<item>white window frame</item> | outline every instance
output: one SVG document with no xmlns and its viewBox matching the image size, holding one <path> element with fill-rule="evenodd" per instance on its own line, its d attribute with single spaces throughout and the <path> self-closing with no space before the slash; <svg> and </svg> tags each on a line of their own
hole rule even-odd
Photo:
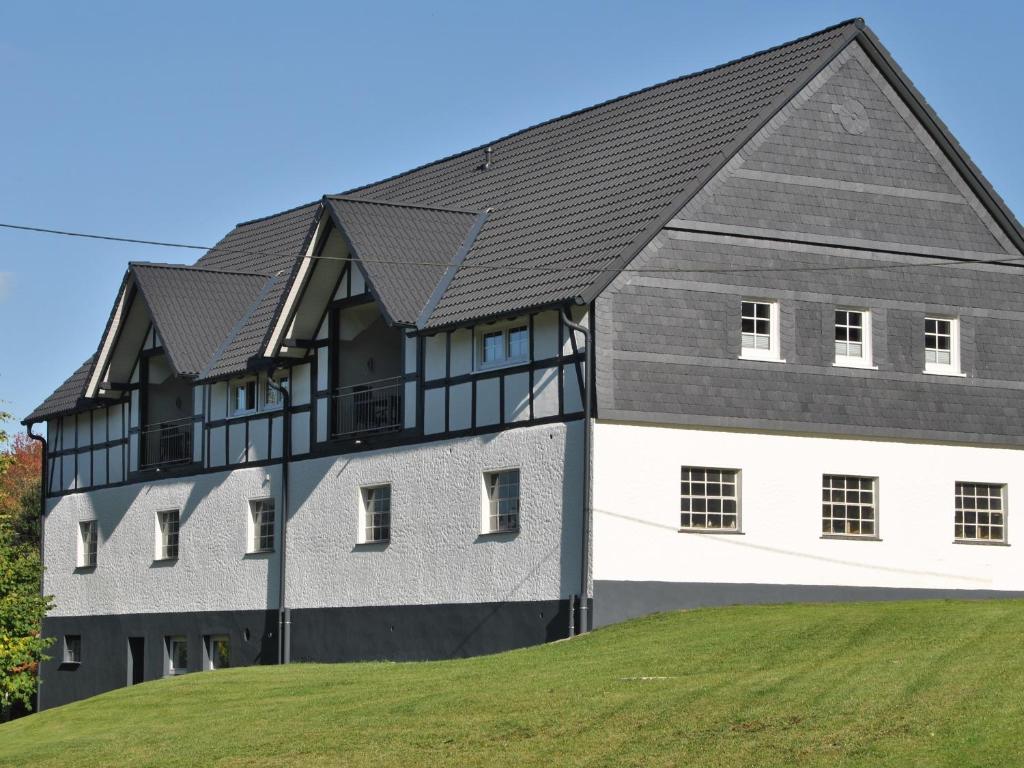
<svg viewBox="0 0 1024 768">
<path fill-rule="evenodd" d="M 165 671 L 167 676 L 174 676 L 188 674 L 188 660 L 189 654 L 188 637 L 180 635 L 170 635 L 165 637 L 165 642 L 166 664 Z M 175 666 L 175 647 L 180 644 L 184 646 L 185 650 L 185 658 L 186 666 L 182 667 Z"/>
<path fill-rule="evenodd" d="M 271 497 L 261 497 L 247 500 L 247 554 L 267 554 L 276 551 L 278 524 L 275 499 Z M 260 546 L 261 542 L 262 514 L 267 503 L 269 503 L 273 518 L 272 546 L 268 549 Z M 257 521 L 257 514 L 261 516 Z"/>
<path fill-rule="evenodd" d="M 281 386 L 290 393 L 290 369 L 283 369 L 268 375 L 262 379 L 262 386 L 261 388 L 262 398 L 260 406 L 263 411 L 280 410 L 283 406 L 283 395 L 271 387 L 269 383 L 273 382 Z"/>
<path fill-rule="evenodd" d="M 823 473 L 821 482 L 822 504 L 821 518 L 822 530 L 821 539 L 831 539 L 880 540 L 880 523 L 879 480 L 878 476 L 834 473 Z M 845 513 L 846 508 L 851 507 L 862 508 L 869 505 L 873 516 L 870 519 L 872 531 L 868 534 L 863 532 L 863 518 L 859 517 L 856 521 Z M 864 503 L 860 495 L 864 492 L 863 488 L 847 488 L 847 480 L 856 480 L 859 484 L 866 480 L 870 483 L 871 504 Z M 826 482 L 828 478 L 840 479 L 844 481 L 841 489 L 832 481 L 826 489 Z M 835 531 L 835 521 L 843 521 L 843 531 Z M 857 522 L 858 532 L 850 532 L 850 525 Z M 843 507 L 844 515 L 835 515 L 836 507 Z M 846 494 L 857 493 L 858 497 L 854 500 Z M 830 498 L 824 499 L 827 490 Z M 829 530 L 825 530 L 827 520 Z M 835 494 L 842 494 L 841 499 Z M 826 508 L 829 513 L 826 517 Z"/>
<path fill-rule="evenodd" d="M 769 299 L 745 297 L 740 300 L 740 359 L 780 362 L 786 362 L 781 358 L 780 306 L 778 301 Z M 742 328 L 743 312 L 743 306 L 747 303 L 769 306 L 769 330 L 768 335 L 769 349 L 760 349 L 744 346 L 743 341 L 744 332 Z"/>
<path fill-rule="evenodd" d="M 96 519 L 78 521 L 77 553 L 76 562 L 78 568 L 95 568 L 98 563 L 98 523 Z M 90 535 L 85 532 L 87 528 L 91 531 Z"/>
<path fill-rule="evenodd" d="M 209 670 L 222 669 L 231 667 L 230 657 L 231 655 L 231 643 L 229 635 L 223 634 L 215 634 L 204 636 L 204 669 Z M 225 666 L 217 666 L 215 663 L 217 656 L 215 652 L 215 646 L 219 643 L 226 643 L 228 650 L 228 664 Z"/>
<path fill-rule="evenodd" d="M 180 552 L 180 509 L 167 509 L 163 510 L 158 510 L 155 514 L 155 537 L 154 560 L 157 561 L 172 562 L 178 559 Z M 177 518 L 175 536 L 175 553 L 172 557 L 166 554 L 163 521 L 165 515 L 177 514 Z"/>
<path fill-rule="evenodd" d="M 1007 483 L 967 481 L 954 481 L 954 542 L 965 544 L 983 544 L 1008 545 L 1008 490 Z M 967 522 L 966 515 L 973 511 L 976 515 L 983 514 L 991 515 L 993 511 L 990 506 L 986 509 L 978 509 L 980 505 L 976 501 L 992 498 L 990 494 L 981 495 L 975 492 L 969 496 L 976 500 L 974 511 L 963 507 L 964 519 L 958 521 L 961 511 L 958 497 L 967 496 L 965 487 L 980 486 L 988 489 L 999 488 L 1000 509 L 995 510 L 1002 518 L 1001 524 L 993 524 L 990 516 L 988 523 L 979 523 L 977 516 L 974 523 Z M 1001 528 L 1001 538 L 984 538 L 977 535 L 978 529 L 983 527 L 988 529 L 990 534 L 993 527 Z M 968 526 L 976 527 L 976 535 L 972 537 L 964 535 Z"/>
<path fill-rule="evenodd" d="M 679 533 L 720 533 L 733 534 L 742 532 L 741 480 L 742 472 L 735 468 L 710 467 L 691 465 L 680 465 L 680 478 Z M 721 492 L 709 494 L 706 487 L 702 493 L 694 494 L 692 486 L 695 482 L 706 486 L 709 482 L 713 485 L 734 485 L 733 493 L 731 497 Z M 716 480 L 693 480 L 693 471 L 714 472 L 732 475 L 731 481 L 723 477 Z M 708 518 L 714 515 L 721 517 L 723 525 L 715 526 L 708 525 Z M 693 515 L 703 515 L 705 519 L 705 526 L 693 525 Z M 735 524 L 732 528 L 724 526 L 724 519 L 727 515 L 735 517 Z M 694 501 L 704 500 L 705 510 L 694 509 Z M 734 512 L 727 511 L 726 501 L 734 501 Z M 690 515 L 690 525 L 683 525 L 683 515 Z M 707 509 L 716 505 L 707 502 L 719 502 L 719 510 Z"/>
<path fill-rule="evenodd" d="M 80 664 L 82 660 L 82 639 L 81 635 L 73 634 L 65 634 L 63 638 L 62 659 L 62 663 L 67 664 Z M 68 640 L 72 638 L 76 639 L 77 649 L 72 649 L 72 645 Z"/>
<path fill-rule="evenodd" d="M 372 485 L 362 486 L 359 490 L 359 529 L 357 538 L 358 544 L 390 544 L 392 525 L 392 507 L 393 491 L 390 483 L 378 483 Z M 387 512 L 387 522 L 386 526 L 372 526 L 375 510 L 371 509 L 371 505 L 376 503 L 376 494 L 387 488 Z M 374 538 L 370 533 L 377 528 L 386 527 L 389 534 L 385 537 L 378 536 Z M 374 499 L 369 498 L 373 495 Z"/>
<path fill-rule="evenodd" d="M 515 319 L 478 326 L 474 329 L 474 370 L 480 371 L 513 366 L 529 362 L 530 356 L 530 326 L 529 319 L 525 317 L 521 319 Z M 485 338 L 493 334 L 501 334 L 501 345 L 502 353 L 500 358 L 488 361 L 484 361 L 484 350 Z M 525 330 L 526 334 L 526 349 L 524 353 L 512 355 L 510 349 L 510 331 Z"/>
<path fill-rule="evenodd" d="M 502 534 L 516 534 L 521 530 L 522 520 L 522 502 L 523 492 L 522 471 L 517 467 L 503 467 L 484 471 L 481 476 L 481 490 L 482 494 L 481 515 L 481 533 L 485 535 Z M 517 493 L 515 497 L 515 513 L 501 512 L 501 502 L 509 499 L 501 498 L 492 498 L 493 478 L 508 473 L 515 473 Z M 500 526 L 500 518 L 509 516 L 514 513 L 515 519 L 515 526 Z"/>
<path fill-rule="evenodd" d="M 873 348 L 872 315 L 871 311 L 863 308 L 839 306 L 833 312 L 859 313 L 861 317 L 861 348 L 862 352 L 860 356 L 842 355 L 835 348 L 840 342 L 835 339 L 835 330 L 839 327 L 833 316 L 833 334 L 834 366 L 869 369 L 877 370 L 877 366 L 873 365 Z"/>
<path fill-rule="evenodd" d="M 928 321 L 950 322 L 950 363 L 929 362 L 927 358 L 929 349 L 925 345 L 925 360 L 924 373 L 957 376 L 965 376 L 961 371 L 960 340 L 960 317 L 946 316 L 936 314 L 926 314 L 924 331 L 926 331 Z"/>
<path fill-rule="evenodd" d="M 243 378 L 230 380 L 228 385 L 229 413 L 229 417 L 239 417 L 253 414 L 257 412 L 259 407 L 260 389 L 258 376 L 249 376 Z M 237 407 L 236 390 L 241 387 L 248 387 L 251 383 L 253 387 L 253 395 L 251 407 L 243 409 Z"/>
</svg>

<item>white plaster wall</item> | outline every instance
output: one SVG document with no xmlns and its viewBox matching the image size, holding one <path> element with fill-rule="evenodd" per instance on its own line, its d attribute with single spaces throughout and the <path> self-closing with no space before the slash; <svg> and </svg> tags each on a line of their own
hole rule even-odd
<svg viewBox="0 0 1024 768">
<path fill-rule="evenodd" d="M 578 591 L 581 423 L 527 427 L 489 435 L 440 441 L 382 451 L 302 461 L 292 465 L 292 498 L 297 507 L 289 525 L 288 602 L 294 608 L 548 599 L 563 598 Z M 521 529 L 517 534 L 481 535 L 482 473 L 489 469 L 519 467 L 521 472 Z M 383 483 L 392 484 L 392 541 L 387 545 L 357 545 L 360 487 Z"/>
<path fill-rule="evenodd" d="M 53 616 L 149 612 L 262 609 L 277 606 L 277 555 L 246 555 L 248 499 L 279 496 L 280 468 L 276 467 L 244 469 L 73 494 L 50 501 L 45 527 L 46 563 L 44 590 L 55 597 Z M 154 563 L 156 538 L 155 517 L 157 510 L 180 509 L 180 558 L 172 564 Z M 99 525 L 98 564 L 93 571 L 75 571 L 79 520 L 96 519 Z"/>
<path fill-rule="evenodd" d="M 594 431 L 593 579 L 598 580 L 829 585 L 954 589 L 1024 589 L 1024 562 L 1018 550 L 1016 499 L 1024 499 L 1024 450 L 699 430 L 598 422 Z M 730 467 L 741 470 L 741 535 L 679 533 L 680 466 Z M 879 542 L 821 539 L 821 482 L 825 473 L 878 477 Z M 955 481 L 1007 483 L 1009 546 L 953 544 Z"/>
</svg>

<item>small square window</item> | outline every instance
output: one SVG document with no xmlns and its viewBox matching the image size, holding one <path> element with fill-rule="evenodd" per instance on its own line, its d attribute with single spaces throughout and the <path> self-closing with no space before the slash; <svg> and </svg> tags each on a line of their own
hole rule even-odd
<svg viewBox="0 0 1024 768">
<path fill-rule="evenodd" d="M 871 367 L 871 314 L 865 310 L 837 309 L 835 313 L 834 335 L 835 339 L 835 364 L 839 366 L 858 367 Z"/>
<path fill-rule="evenodd" d="M 1005 485 L 980 483 L 955 482 L 955 540 L 965 542 L 1006 543 L 1006 518 Z"/>
<path fill-rule="evenodd" d="M 925 317 L 925 372 L 935 373 L 960 374 L 959 334 L 959 322 L 957 318 Z"/>
<path fill-rule="evenodd" d="M 96 520 L 88 520 L 79 522 L 78 562 L 77 563 L 78 567 L 88 568 L 96 566 L 98 559 L 97 555 L 98 545 L 98 528 Z"/>
<path fill-rule="evenodd" d="M 230 661 L 230 638 L 226 635 L 209 635 L 204 638 L 206 646 L 206 668 L 210 670 L 227 668 L 231 666 Z"/>
<path fill-rule="evenodd" d="M 250 500 L 250 530 L 249 551 L 253 553 L 270 552 L 274 550 L 275 542 L 275 507 L 273 499 Z"/>
<path fill-rule="evenodd" d="M 63 649 L 63 662 L 69 664 L 79 664 L 82 660 L 81 635 L 65 635 Z"/>
<path fill-rule="evenodd" d="M 878 536 L 876 497 L 876 479 L 869 477 L 824 475 L 822 487 L 822 536 L 845 536 L 873 538 Z"/>
<path fill-rule="evenodd" d="M 179 509 L 157 512 L 157 531 L 158 535 L 156 556 L 156 560 L 173 560 L 178 558 L 179 544 Z"/>
<path fill-rule="evenodd" d="M 188 646 L 187 639 L 183 636 L 169 636 L 165 639 L 167 658 L 167 675 L 178 675 L 188 673 Z"/>
<path fill-rule="evenodd" d="M 778 309 L 778 302 L 743 300 L 741 304 L 741 358 L 779 360 L 780 356 Z"/>
<path fill-rule="evenodd" d="M 680 529 L 687 531 L 737 531 L 739 527 L 738 470 L 700 467 L 681 467 Z"/>
<path fill-rule="evenodd" d="M 484 473 L 484 484 L 486 497 L 484 532 L 489 533 L 498 533 L 515 532 L 519 530 L 520 496 L 520 473 L 517 468 Z"/>
<path fill-rule="evenodd" d="M 391 519 L 391 485 L 381 485 L 361 489 L 363 526 L 363 538 L 361 543 L 384 543 L 390 541 Z"/>
</svg>

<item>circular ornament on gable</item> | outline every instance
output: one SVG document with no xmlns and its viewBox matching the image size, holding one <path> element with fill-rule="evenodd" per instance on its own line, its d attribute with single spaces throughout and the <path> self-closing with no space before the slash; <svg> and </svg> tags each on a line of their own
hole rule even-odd
<svg viewBox="0 0 1024 768">
<path fill-rule="evenodd" d="M 860 135 L 866 132 L 870 124 L 865 107 L 858 101 L 854 99 L 847 99 L 841 104 L 833 104 L 831 110 L 837 115 L 844 130 L 853 135 Z"/>
</svg>

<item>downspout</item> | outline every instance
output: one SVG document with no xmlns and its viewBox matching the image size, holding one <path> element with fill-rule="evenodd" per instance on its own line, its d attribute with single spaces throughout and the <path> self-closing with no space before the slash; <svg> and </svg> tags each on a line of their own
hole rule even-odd
<svg viewBox="0 0 1024 768">
<path fill-rule="evenodd" d="M 33 440 L 41 443 L 42 449 L 41 463 L 39 523 L 40 553 L 40 562 L 42 570 L 40 577 L 40 595 L 44 596 L 43 574 L 45 570 L 45 549 L 44 545 L 45 533 L 45 520 L 47 485 L 47 460 L 48 444 L 46 438 L 36 434 L 32 430 L 33 424 L 28 424 L 27 429 L 27 435 Z M 41 697 L 42 681 L 41 674 L 37 673 L 36 711 L 41 711 Z"/>
<path fill-rule="evenodd" d="M 593 379 L 592 361 L 593 357 L 592 342 L 590 329 L 573 321 L 564 308 L 561 308 L 561 317 L 564 324 L 571 329 L 582 334 L 585 340 L 584 359 L 584 405 L 583 466 L 581 536 L 580 606 L 580 619 L 575 633 L 580 634 L 588 631 L 589 573 L 590 525 L 592 488 L 592 457 L 591 453 L 592 433 L 592 388 L 590 383 Z M 570 613 L 572 608 L 570 600 Z"/>
<path fill-rule="evenodd" d="M 289 513 L 289 474 L 291 447 L 290 427 L 291 417 L 290 411 L 291 403 L 289 390 L 273 380 L 268 372 L 267 384 L 283 397 L 282 417 L 283 426 L 282 437 L 282 515 L 280 545 L 279 592 L 278 622 L 279 626 L 278 639 L 278 664 L 286 664 L 290 662 L 291 646 L 291 632 L 290 609 L 285 605 L 286 581 L 287 528 Z"/>
</svg>

